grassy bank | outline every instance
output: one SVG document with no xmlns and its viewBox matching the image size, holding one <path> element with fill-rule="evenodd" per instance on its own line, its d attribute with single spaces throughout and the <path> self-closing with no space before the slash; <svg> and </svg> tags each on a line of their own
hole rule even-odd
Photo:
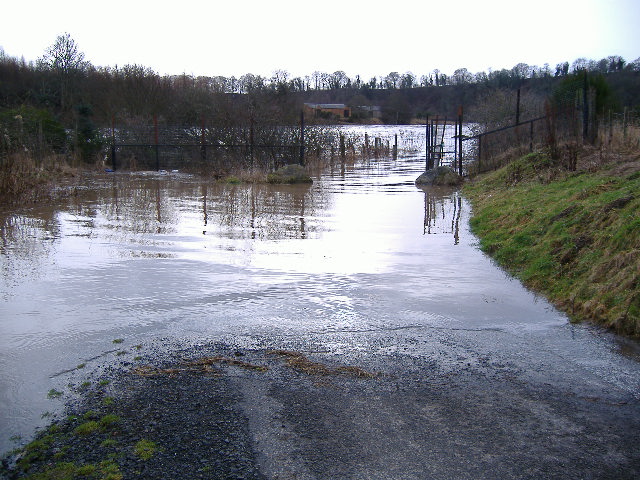
<svg viewBox="0 0 640 480">
<path fill-rule="evenodd" d="M 589 320 L 627 335 L 640 336 L 640 156 L 637 152 L 620 155 L 603 160 L 596 151 L 580 151 L 576 171 L 568 171 L 551 158 L 548 153 L 533 153 L 517 159 L 501 169 L 481 177 L 464 188 L 464 192 L 473 202 L 472 230 L 480 238 L 481 248 L 528 287 L 545 295 L 574 321 Z"/>
</svg>

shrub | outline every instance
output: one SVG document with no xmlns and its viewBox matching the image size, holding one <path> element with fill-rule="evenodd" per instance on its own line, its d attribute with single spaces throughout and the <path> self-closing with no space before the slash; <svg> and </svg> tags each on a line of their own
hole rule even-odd
<svg viewBox="0 0 640 480">
<path fill-rule="evenodd" d="M 3 134 L 0 146 L 6 151 L 16 151 L 22 148 L 34 149 L 40 146 L 47 147 L 55 152 L 63 151 L 67 143 L 67 135 L 65 129 L 61 123 L 57 121 L 49 111 L 26 106 L 0 111 L 0 130 Z"/>
</svg>

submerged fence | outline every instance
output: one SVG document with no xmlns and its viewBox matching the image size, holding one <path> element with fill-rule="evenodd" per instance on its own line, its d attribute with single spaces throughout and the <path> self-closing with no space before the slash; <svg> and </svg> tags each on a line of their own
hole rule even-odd
<svg viewBox="0 0 640 480">
<path fill-rule="evenodd" d="M 199 127 L 187 126 L 171 126 L 161 125 L 155 119 L 153 124 L 111 128 L 111 140 L 110 163 L 113 170 L 121 169 L 186 170 L 207 170 L 224 173 L 237 169 L 255 168 L 274 169 L 287 164 L 297 163 L 304 164 L 305 157 L 304 136 L 304 124 L 297 126 L 273 127 L 251 125 L 244 127 L 208 127 L 203 124 Z"/>
</svg>

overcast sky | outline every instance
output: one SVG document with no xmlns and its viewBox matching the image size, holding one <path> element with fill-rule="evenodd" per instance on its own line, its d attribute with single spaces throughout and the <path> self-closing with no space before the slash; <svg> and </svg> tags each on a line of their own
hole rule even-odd
<svg viewBox="0 0 640 480">
<path fill-rule="evenodd" d="M 352 78 L 359 74 L 364 81 L 396 71 L 402 73 L 410 71 L 419 77 L 436 69 L 448 74 L 463 66 L 473 73 L 512 67 L 520 62 L 541 66 L 548 62 L 552 68 L 558 63 L 583 57 L 595 60 L 617 54 L 630 62 L 640 57 L 640 0 L 368 0 L 227 0 L 221 1 L 175 0 L 170 2 L 138 0 L 96 2 L 88 0 L 3 0 L 0 45 L 8 56 L 37 60 L 59 35 L 68 32 L 94 67 L 136 64 L 151 68 L 160 74 L 176 74 L 240 76 L 248 72 L 269 77 L 277 69 L 287 70 L 292 76 L 310 75 L 315 71 L 331 73 L 342 69 Z"/>
</svg>

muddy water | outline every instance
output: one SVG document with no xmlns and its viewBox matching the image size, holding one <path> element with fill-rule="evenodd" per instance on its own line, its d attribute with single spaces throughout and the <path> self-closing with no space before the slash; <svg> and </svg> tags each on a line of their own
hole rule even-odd
<svg viewBox="0 0 640 480">
<path fill-rule="evenodd" d="M 88 178 L 76 196 L 58 204 L 2 213 L 0 264 L 2 270 L 0 320 L 0 451 L 14 447 L 17 435 L 27 440 L 35 426 L 45 424 L 48 412 L 58 412 L 64 400 L 46 398 L 52 388 L 71 395 L 104 362 L 133 361 L 139 344 L 219 340 L 259 347 L 298 341 L 338 354 L 399 352 L 410 355 L 435 355 L 454 369 L 459 362 L 480 362 L 488 356 L 505 359 L 520 369 L 535 366 L 533 376 L 547 371 L 612 378 L 613 386 L 638 394 L 637 347 L 586 327 L 570 326 L 564 316 L 514 282 L 481 253 L 468 229 L 470 206 L 455 190 L 417 189 L 413 182 L 423 169 L 423 154 L 419 151 L 396 160 L 378 159 L 342 169 L 339 165 L 317 177 L 313 186 L 222 185 L 179 173 L 104 174 Z"/>
</svg>

